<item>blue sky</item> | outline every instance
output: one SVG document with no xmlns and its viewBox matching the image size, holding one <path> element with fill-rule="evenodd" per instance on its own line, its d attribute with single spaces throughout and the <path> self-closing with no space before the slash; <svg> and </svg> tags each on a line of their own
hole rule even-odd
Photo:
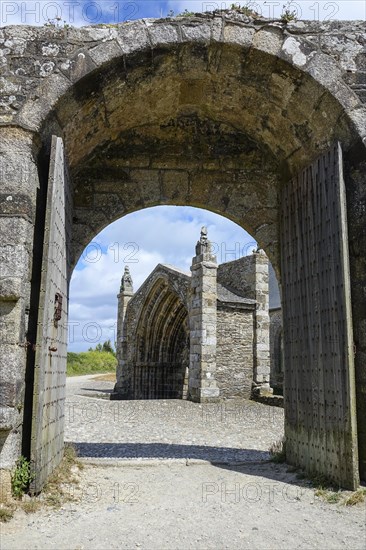
<svg viewBox="0 0 366 550">
<path fill-rule="evenodd" d="M 125 265 L 129 265 L 136 290 L 159 262 L 174 265 L 188 271 L 195 252 L 195 245 L 199 237 L 201 226 L 206 225 L 219 263 L 236 259 L 251 252 L 257 246 L 251 236 L 233 222 L 214 213 L 190 207 L 161 206 L 143 210 L 123 217 L 110 225 L 97 235 L 85 250 L 74 271 L 70 286 L 69 347 L 70 351 L 82 351 L 108 339 L 115 340 L 117 305 L 117 297 L 121 278 Z"/>
<path fill-rule="evenodd" d="M 105 23 L 116 23 L 134 19 L 166 16 L 172 9 L 176 15 L 187 9 L 194 12 L 211 11 L 215 9 L 228 9 L 233 2 L 232 0 L 226 1 L 171 0 L 167 1 L 141 0 L 128 1 L 124 0 L 26 0 L 0 0 L 1 13 L 0 26 L 16 24 L 42 25 L 57 16 L 67 23 L 77 26 Z M 335 1 L 323 0 L 299 0 L 291 3 L 291 9 L 296 11 L 299 19 L 321 20 L 328 19 L 353 19 L 366 20 L 366 0 L 339 0 Z M 243 5 L 247 4 L 264 17 L 279 18 L 286 2 L 282 0 L 259 0 L 247 2 L 243 0 L 235 3 Z"/>
</svg>

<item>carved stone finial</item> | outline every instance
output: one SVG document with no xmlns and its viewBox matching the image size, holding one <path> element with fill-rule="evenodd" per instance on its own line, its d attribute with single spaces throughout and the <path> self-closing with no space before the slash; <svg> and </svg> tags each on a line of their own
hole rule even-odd
<svg viewBox="0 0 366 550">
<path fill-rule="evenodd" d="M 208 240 L 208 231 L 206 226 L 204 226 L 201 228 L 200 241 L 202 243 L 206 243 Z"/>
<path fill-rule="evenodd" d="M 201 227 L 200 239 L 197 243 L 196 248 L 196 256 L 198 256 L 204 254 L 208 254 L 213 257 L 210 259 L 215 260 L 214 256 L 212 256 L 212 250 L 211 242 L 208 239 L 208 231 L 206 226 Z"/>
<path fill-rule="evenodd" d="M 133 292 L 133 284 L 132 277 L 130 271 L 129 266 L 125 266 L 124 273 L 122 277 L 121 282 L 120 292 L 128 291 Z"/>
</svg>

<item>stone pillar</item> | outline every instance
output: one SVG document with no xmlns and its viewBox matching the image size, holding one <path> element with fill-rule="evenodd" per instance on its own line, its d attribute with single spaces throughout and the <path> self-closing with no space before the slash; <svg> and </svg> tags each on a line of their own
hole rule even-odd
<svg viewBox="0 0 366 550">
<path fill-rule="evenodd" d="M 270 325 L 269 310 L 269 262 L 267 257 L 263 250 L 259 249 L 252 254 L 252 294 L 250 297 L 256 300 L 255 323 L 253 348 L 254 358 L 253 381 L 254 389 L 261 390 L 270 390 L 269 382 L 270 378 L 270 350 L 269 329 Z"/>
<path fill-rule="evenodd" d="M 207 230 L 204 226 L 201 231 L 201 236 L 196 246 L 196 255 L 193 259 L 191 269 L 192 274 L 191 283 L 191 293 L 189 307 L 190 331 L 190 362 L 188 388 L 188 399 L 197 402 L 217 401 L 219 397 L 219 390 L 215 379 L 216 369 L 216 336 L 217 314 L 217 266 L 216 257 L 212 255 L 211 245 L 207 238 Z"/>
<path fill-rule="evenodd" d="M 26 361 L 27 357 L 27 348 L 31 353 L 31 346 L 26 343 L 30 337 L 27 332 L 30 309 L 30 287 L 37 191 L 39 187 L 38 173 L 35 159 L 38 152 L 35 148 L 32 134 L 16 128 L 1 128 L 0 133 L 0 232 L 1 236 L 0 251 L 0 480 L 1 486 L 0 499 L 4 499 L 3 488 L 9 486 L 10 472 L 21 453 Z"/>
<path fill-rule="evenodd" d="M 128 304 L 134 294 L 133 289 L 133 283 L 129 268 L 130 267 L 126 266 L 121 281 L 120 293 L 117 295 L 118 301 L 117 334 L 116 354 L 117 352 L 117 381 L 114 390 L 113 398 L 121 399 L 131 397 L 130 386 L 131 374 L 128 362 L 128 351 L 127 332 L 126 313 Z"/>
</svg>

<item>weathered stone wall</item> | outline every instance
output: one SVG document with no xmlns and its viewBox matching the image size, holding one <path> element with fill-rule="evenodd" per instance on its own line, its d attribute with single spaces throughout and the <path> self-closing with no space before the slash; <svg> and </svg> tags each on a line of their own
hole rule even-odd
<svg viewBox="0 0 366 550">
<path fill-rule="evenodd" d="M 239 258 L 239 259 L 221 264 L 218 268 L 217 281 L 228 288 L 234 288 L 249 298 L 255 299 L 256 295 L 256 262 L 257 256 L 254 252 L 253 254 Z"/>
<path fill-rule="evenodd" d="M 31 292 L 30 281 L 34 257 L 33 242 L 34 227 L 36 216 L 36 195 L 39 188 L 39 183 L 36 163 L 37 149 L 33 142 L 31 134 L 15 128 L 0 128 L 0 316 L 0 480 L 3 487 L 9 486 L 8 475 L 1 470 L 9 471 L 21 453 L 21 441 L 24 415 L 31 416 L 31 411 L 24 411 L 26 361 L 27 355 L 34 355 L 32 345 L 28 345 L 27 341 L 35 342 L 35 335 L 28 333 L 29 316 L 31 303 Z"/>
<path fill-rule="evenodd" d="M 254 321 L 254 311 L 246 311 L 241 308 L 219 306 L 217 313 L 217 341 L 216 364 L 216 376 L 217 382 L 220 392 L 220 398 L 250 397 L 252 392 L 254 359 L 253 354 L 254 337 L 253 333 Z"/>
<path fill-rule="evenodd" d="M 270 321 L 270 385 L 274 392 L 282 394 L 283 390 L 284 374 L 284 366 L 281 346 L 282 338 L 282 313 L 281 309 L 273 309 L 269 311 Z"/>
<path fill-rule="evenodd" d="M 352 107 L 357 103 L 349 104 L 350 90 L 362 101 L 366 102 L 364 78 L 365 68 L 363 64 L 365 25 L 362 21 L 285 22 L 250 18 L 238 13 L 217 12 L 213 14 L 202 14 L 195 17 L 163 20 L 144 20 L 119 25 L 76 28 L 64 28 L 17 26 L 9 26 L 0 30 L 0 38 L 3 73 L 1 105 L 1 121 L 6 124 L 16 123 L 35 128 L 40 125 L 57 98 L 83 77 L 109 61 L 148 48 L 155 49 L 159 46 L 186 43 L 228 43 L 247 48 L 251 47 L 275 55 L 289 63 L 293 64 L 322 81 L 326 87 L 330 87 L 337 98 Z M 336 82 L 335 75 L 340 78 Z"/>
<path fill-rule="evenodd" d="M 261 251 L 228 263 L 220 265 L 218 271 L 218 282 L 230 288 L 236 288 L 249 298 L 255 300 L 256 304 L 255 318 L 254 320 L 255 326 L 253 347 L 254 353 L 254 374 L 253 379 L 256 384 L 269 386 L 270 370 L 269 315 L 269 290 L 268 259 L 266 255 Z"/>
</svg>

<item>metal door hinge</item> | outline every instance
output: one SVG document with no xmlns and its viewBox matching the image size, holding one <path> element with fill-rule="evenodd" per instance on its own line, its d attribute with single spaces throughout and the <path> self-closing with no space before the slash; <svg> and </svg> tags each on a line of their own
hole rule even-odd
<svg viewBox="0 0 366 550">
<path fill-rule="evenodd" d="M 26 338 L 25 341 L 22 343 L 18 343 L 19 348 L 20 347 L 24 347 L 26 349 L 30 347 L 31 347 L 32 351 L 35 351 L 36 347 L 36 344 L 33 343 L 28 341 Z"/>
<path fill-rule="evenodd" d="M 58 321 L 60 321 L 62 317 L 62 308 L 63 298 L 61 294 L 56 292 L 55 296 L 54 311 L 54 326 L 57 327 L 58 325 Z"/>
</svg>

